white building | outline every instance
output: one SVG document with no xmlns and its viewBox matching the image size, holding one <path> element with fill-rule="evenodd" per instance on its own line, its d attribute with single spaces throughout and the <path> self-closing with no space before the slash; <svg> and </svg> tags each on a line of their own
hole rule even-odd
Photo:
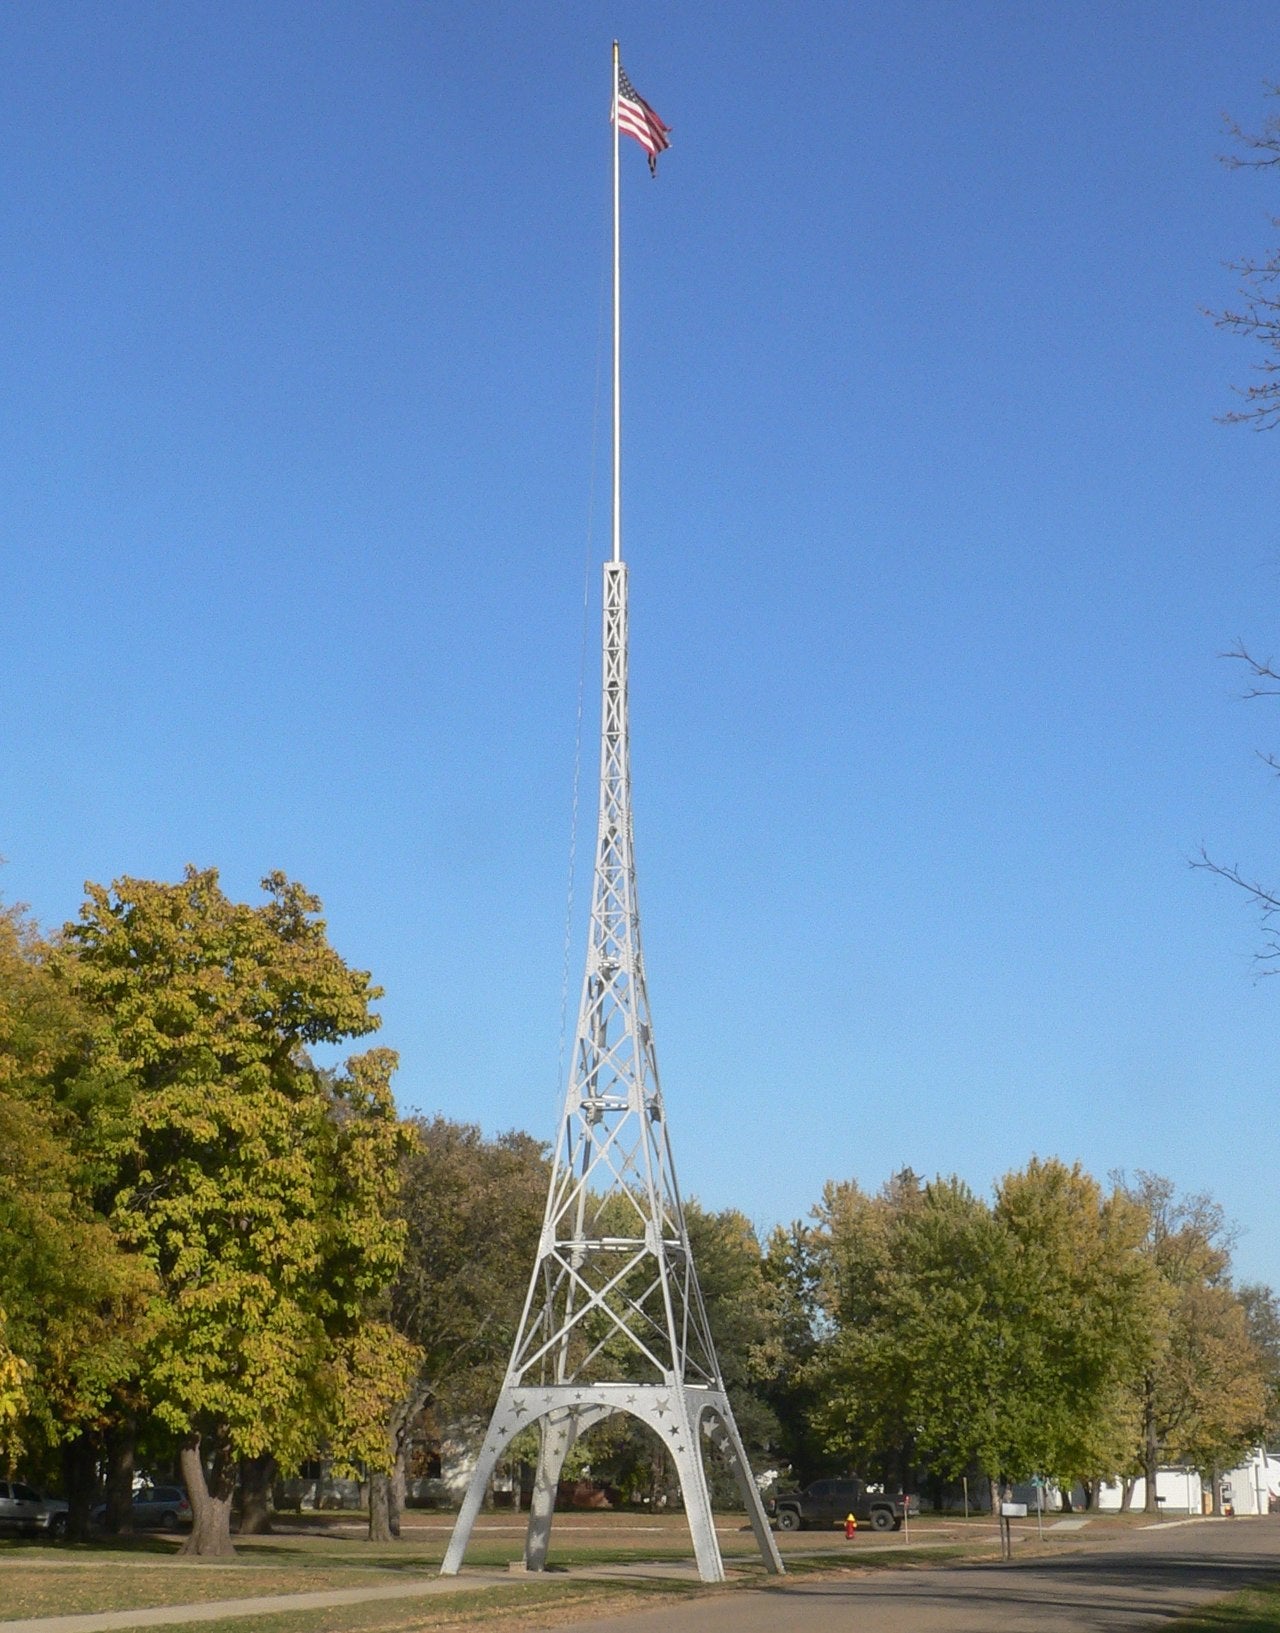
<svg viewBox="0 0 1280 1633">
<path fill-rule="evenodd" d="M 1229 1503 L 1235 1515 L 1255 1515 L 1280 1511 L 1280 1456 L 1268 1453 L 1264 1447 L 1258 1447 L 1254 1452 L 1250 1460 L 1224 1476 L 1222 1494 L 1224 1506 Z"/>
<path fill-rule="evenodd" d="M 1244 1463 L 1222 1475 L 1222 1499 L 1235 1515 L 1259 1515 L 1280 1509 L 1280 1457 L 1259 1446 Z M 1189 1515 L 1207 1513 L 1212 1507 L 1212 1494 L 1209 1486 L 1199 1470 L 1176 1467 L 1158 1470 L 1156 1495 L 1159 1512 L 1164 1515 Z M 1124 1488 L 1118 1483 L 1103 1483 L 1098 1490 L 1094 1506 L 1100 1511 L 1119 1511 Z M 1145 1479 L 1138 1478 L 1129 1504 L 1131 1511 L 1142 1511 L 1145 1506 Z"/>
</svg>

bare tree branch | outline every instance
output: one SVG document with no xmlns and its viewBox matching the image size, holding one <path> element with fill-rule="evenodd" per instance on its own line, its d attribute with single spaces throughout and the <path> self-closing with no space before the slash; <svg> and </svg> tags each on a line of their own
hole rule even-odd
<svg viewBox="0 0 1280 1633">
<path fill-rule="evenodd" d="M 1258 343 L 1267 355 L 1253 367 L 1262 378 L 1246 386 L 1232 388 L 1245 405 L 1217 416 L 1221 423 L 1247 423 L 1257 430 L 1268 430 L 1280 423 L 1280 299 L 1271 291 L 1280 278 L 1280 247 L 1261 259 L 1248 258 L 1226 263 L 1230 271 L 1239 279 L 1239 293 L 1245 301 L 1243 307 L 1204 312 L 1216 326 Z M 1258 169 L 1280 164 L 1280 114 L 1271 114 L 1257 132 L 1249 132 L 1225 115 L 1224 128 L 1241 152 L 1219 155 L 1222 163 L 1232 169 Z M 1280 96 L 1280 87 L 1268 83 L 1265 93 L 1270 97 Z M 1272 216 L 1270 226 L 1280 232 L 1280 220 Z"/>
<path fill-rule="evenodd" d="M 1220 161 L 1229 168 L 1262 168 L 1280 163 L 1280 114 L 1269 116 L 1257 133 L 1246 131 L 1228 115 L 1223 114 L 1223 125 L 1231 139 L 1246 150 L 1249 156 L 1233 153 L 1220 155 Z M 1280 86 L 1270 82 L 1264 82 L 1265 93 L 1269 96 L 1280 96 Z"/>
<path fill-rule="evenodd" d="M 1254 955 L 1258 975 L 1280 974 L 1280 889 L 1264 885 L 1243 874 L 1239 866 L 1220 863 L 1210 856 L 1206 848 L 1202 846 L 1197 857 L 1188 863 L 1192 868 L 1205 871 L 1234 885 L 1248 896 L 1258 911 L 1260 921 L 1266 935 L 1263 945 Z M 1261 659 L 1254 656 L 1241 640 L 1220 656 L 1243 663 L 1256 683 L 1240 694 L 1246 699 L 1280 696 L 1280 668 L 1272 658 Z M 1270 770 L 1280 776 L 1280 755 L 1259 751 L 1259 757 Z M 1280 146 L 1280 119 L 1277 123 L 1277 142 Z"/>
<path fill-rule="evenodd" d="M 1276 669 L 1272 659 L 1261 660 L 1255 659 L 1242 642 L 1238 642 L 1235 647 L 1221 654 L 1222 657 L 1243 662 L 1249 669 L 1255 678 L 1261 681 L 1274 681 L 1276 685 L 1252 687 L 1241 695 L 1247 699 L 1263 696 L 1280 695 L 1280 670 Z"/>
<path fill-rule="evenodd" d="M 1202 846 L 1197 857 L 1188 862 L 1193 869 L 1206 871 L 1233 884 L 1246 893 L 1258 910 L 1261 923 L 1269 932 L 1263 946 L 1255 952 L 1254 959 L 1260 976 L 1280 973 L 1280 922 L 1280 893 L 1244 876 L 1237 865 L 1226 865 L 1216 862 Z"/>
<path fill-rule="evenodd" d="M 1205 870 L 1234 884 L 1248 893 L 1265 916 L 1280 913 L 1280 894 L 1244 877 L 1238 866 L 1221 864 L 1213 860 L 1202 846 L 1198 858 L 1191 860 L 1190 865 L 1193 869 Z"/>
</svg>

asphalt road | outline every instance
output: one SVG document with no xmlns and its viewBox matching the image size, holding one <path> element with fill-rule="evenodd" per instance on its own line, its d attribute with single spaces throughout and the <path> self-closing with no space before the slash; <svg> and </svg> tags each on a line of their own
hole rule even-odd
<svg viewBox="0 0 1280 1633">
<path fill-rule="evenodd" d="M 793 1581 L 754 1592 L 735 1593 L 663 1609 L 576 1623 L 574 1633 L 730 1633 L 982 1633 L 1128 1633 L 1162 1626 L 1169 1618 L 1258 1580 L 1280 1581 L 1280 1517 L 1171 1524 L 1095 1544 L 1073 1535 L 1069 1552 L 987 1565 L 874 1571 L 863 1577 L 833 1581 Z"/>
</svg>

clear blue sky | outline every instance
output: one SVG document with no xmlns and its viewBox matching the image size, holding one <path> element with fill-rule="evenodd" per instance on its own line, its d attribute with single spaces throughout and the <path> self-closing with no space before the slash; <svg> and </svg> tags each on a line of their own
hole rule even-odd
<svg viewBox="0 0 1280 1633">
<path fill-rule="evenodd" d="M 625 553 L 631 566 L 636 827 L 651 997 L 682 1186 L 710 1207 L 741 1206 L 761 1228 L 807 1213 L 826 1179 L 956 1171 L 980 1191 L 1037 1152 L 1106 1171 L 1147 1167 L 1217 1197 L 1242 1227 L 1237 1272 L 1280 1286 L 1280 984 L 1253 979 L 1256 922 L 1230 889 L 1187 867 L 1197 847 L 1280 881 L 1280 790 L 1254 751 L 1280 746 L 1280 704 L 1239 701 L 1243 677 L 1217 655 L 1238 640 L 1280 654 L 1280 439 L 1215 424 L 1253 359 L 1201 314 L 1232 296 L 1228 259 L 1272 247 L 1280 177 L 1224 170 L 1222 113 L 1257 125 L 1280 69 L 1280 8 L 1268 3 L 756 3 L 136 3 L 132 0 L 17 0 L 0 10 L 3 394 L 0 887 L 51 926 L 75 914 L 84 882 L 214 864 L 238 896 L 279 866 L 322 895 L 335 945 L 386 985 L 384 1040 L 400 1050 L 402 1106 L 549 1136 L 556 1116 L 575 723 L 588 589 L 582 864 L 593 842 L 598 564 L 608 550 L 605 283 L 609 226 L 609 48 L 616 33 L 632 80 L 675 130 L 655 183 L 634 144 L 624 153 Z M 568 1012 L 576 1008 L 587 879 L 580 875 Z"/>
</svg>

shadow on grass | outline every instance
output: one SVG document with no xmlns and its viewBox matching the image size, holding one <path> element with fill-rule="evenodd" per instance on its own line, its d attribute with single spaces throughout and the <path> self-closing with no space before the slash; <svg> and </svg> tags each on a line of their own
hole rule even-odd
<svg viewBox="0 0 1280 1633">
<path fill-rule="evenodd" d="M 180 1536 L 167 1536 L 155 1533 L 140 1533 L 129 1537 L 104 1534 L 95 1535 L 85 1542 L 69 1542 L 51 1538 L 31 1539 L 11 1538 L 0 1540 L 0 1558 L 9 1558 L 90 1555 L 108 1552 L 130 1555 L 155 1557 L 176 1556 L 184 1539 Z"/>
</svg>

